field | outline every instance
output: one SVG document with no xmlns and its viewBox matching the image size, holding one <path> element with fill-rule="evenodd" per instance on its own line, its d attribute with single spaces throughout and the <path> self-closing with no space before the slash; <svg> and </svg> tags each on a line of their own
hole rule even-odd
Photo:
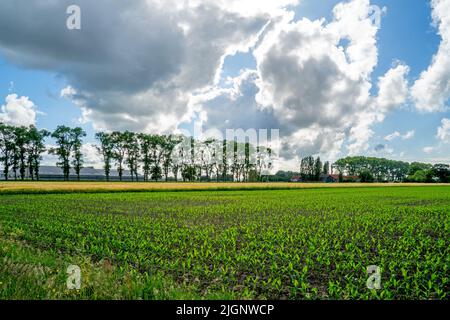
<svg viewBox="0 0 450 320">
<path fill-rule="evenodd" d="M 361 188 L 339 188 L 316 184 L 300 190 L 301 184 L 274 185 L 275 190 L 257 190 L 256 185 L 212 185 L 213 190 L 193 191 L 209 186 L 205 184 L 103 184 L 3 183 L 0 198 L 0 299 L 449 299 L 450 231 L 450 186 L 377 185 Z M 66 286 L 68 265 L 78 265 L 83 273 L 81 290 L 68 290 Z M 379 290 L 367 288 L 367 268 L 370 264 L 380 267 L 381 286 Z M 233 186 L 238 190 L 219 191 Z M 171 188 L 180 192 L 171 192 L 163 189 Z M 160 192 L 130 192 L 147 190 Z M 70 193 L 74 190 L 86 193 Z"/>
</svg>

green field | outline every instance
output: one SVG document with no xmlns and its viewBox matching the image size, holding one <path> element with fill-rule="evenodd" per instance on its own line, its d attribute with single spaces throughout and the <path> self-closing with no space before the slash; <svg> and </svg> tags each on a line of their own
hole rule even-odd
<svg viewBox="0 0 450 320">
<path fill-rule="evenodd" d="M 50 194 L 5 194 L 0 196 L 0 299 L 336 299 L 449 299 L 450 231 L 450 186 L 411 187 L 341 188 L 285 190 L 157 192 Z M 66 289 L 66 268 L 72 264 L 80 266 L 82 273 L 82 286 L 80 291 Z M 366 270 L 371 264 L 381 267 L 381 290 L 367 289 L 366 284 L 368 277 Z"/>
</svg>

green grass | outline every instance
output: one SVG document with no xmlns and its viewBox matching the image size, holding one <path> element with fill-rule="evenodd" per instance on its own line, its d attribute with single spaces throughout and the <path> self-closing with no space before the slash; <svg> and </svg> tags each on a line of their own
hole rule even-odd
<svg viewBox="0 0 450 320">
<path fill-rule="evenodd" d="M 226 191 L 132 193 L 0 195 L 0 299 L 280 299 L 449 299 L 450 186 L 430 187 L 399 187 L 307 189 L 302 190 Z M 82 290 L 70 291 L 65 288 L 66 269 L 69 264 L 78 264 L 82 271 Z M 377 265 L 382 269 L 381 290 L 369 290 L 366 286 L 368 265 Z"/>
</svg>

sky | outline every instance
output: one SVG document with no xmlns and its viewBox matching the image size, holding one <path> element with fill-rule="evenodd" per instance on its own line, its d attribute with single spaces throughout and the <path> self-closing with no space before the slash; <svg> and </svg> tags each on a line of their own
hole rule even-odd
<svg viewBox="0 0 450 320">
<path fill-rule="evenodd" d="M 52 130 L 58 125 L 79 126 L 87 131 L 84 148 L 88 164 L 99 165 L 100 160 L 93 147 L 95 132 L 119 130 L 154 133 L 192 132 L 195 124 L 201 124 L 204 131 L 212 129 L 278 129 L 280 133 L 279 169 L 297 169 L 300 157 L 312 155 L 333 161 L 344 156 L 361 155 L 381 157 L 412 162 L 450 163 L 450 0 L 345 0 L 262 0 L 257 2 L 250 0 L 143 0 L 97 1 L 1 0 L 0 5 L 0 121 L 16 125 L 32 125 Z M 80 7 L 80 29 L 68 29 L 66 20 L 73 17 L 65 11 L 71 4 Z"/>
</svg>

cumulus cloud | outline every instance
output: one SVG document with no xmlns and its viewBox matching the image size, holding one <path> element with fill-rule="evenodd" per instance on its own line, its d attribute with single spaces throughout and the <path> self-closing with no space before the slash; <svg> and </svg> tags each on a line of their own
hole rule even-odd
<svg viewBox="0 0 450 320">
<path fill-rule="evenodd" d="M 399 64 L 392 68 L 383 76 L 378 79 L 378 96 L 370 98 L 366 107 L 362 106 L 360 112 L 355 115 L 355 124 L 350 130 L 349 144 L 348 149 L 350 154 L 358 154 L 368 149 L 370 139 L 374 136 L 374 131 L 370 128 L 375 124 L 384 121 L 386 114 L 394 108 L 401 105 L 406 102 L 408 95 L 407 82 L 406 77 L 409 71 L 409 67 L 403 64 Z"/>
<path fill-rule="evenodd" d="M 406 102 L 408 95 L 408 83 L 406 79 L 410 67 L 398 62 L 383 76 L 378 79 L 378 92 L 376 96 L 371 95 L 371 75 L 378 61 L 378 52 L 376 44 L 376 35 L 379 28 L 379 21 L 382 10 L 371 5 L 368 0 L 355 0 L 339 4 L 334 10 L 332 21 L 327 23 L 324 19 L 295 21 L 293 14 L 286 14 L 268 24 L 252 50 L 257 66 L 256 70 L 247 70 L 237 77 L 229 80 L 231 87 L 227 89 L 214 88 L 197 100 L 206 125 L 219 128 L 234 127 L 279 128 L 281 137 L 281 155 L 286 163 L 302 156 L 319 154 L 333 161 L 343 154 L 342 150 L 346 143 L 349 153 L 357 154 L 368 150 L 370 140 L 374 134 L 371 128 L 375 123 L 383 121 L 387 113 Z"/>
<path fill-rule="evenodd" d="M 196 91 L 215 84 L 225 57 L 240 51 L 245 51 L 255 43 L 262 28 L 274 17 L 284 14 L 283 7 L 296 3 L 296 0 L 252 2 L 248 1 L 170 1 L 148 0 L 112 1 L 101 0 L 95 1 L 79 0 L 75 2 L 82 10 L 82 29 L 75 31 L 65 29 L 66 9 L 73 1 L 56 1 L 36 0 L 31 3 L 25 0 L 3 0 L 0 5 L 0 53 L 9 61 L 28 68 L 43 69 L 58 73 L 66 79 L 72 90 L 63 92 L 64 97 L 73 97 L 75 102 L 82 108 L 84 120 L 93 122 L 96 129 L 125 129 L 155 131 L 166 131 L 175 128 L 178 123 L 191 115 L 188 107 L 190 98 Z"/>
<path fill-rule="evenodd" d="M 348 149 L 350 153 L 361 153 L 368 149 L 368 143 L 373 134 L 371 127 L 376 123 L 384 120 L 385 114 L 406 101 L 408 94 L 408 84 L 406 78 L 410 67 L 399 63 L 387 72 L 378 82 L 379 89 L 377 97 L 371 96 L 371 75 L 378 61 L 378 50 L 376 44 L 376 35 L 379 28 L 379 21 L 382 10 L 371 5 L 369 0 L 356 0 L 338 4 L 333 11 L 333 20 L 328 23 L 323 19 L 312 21 L 305 18 L 296 22 L 286 17 L 278 23 L 270 27 L 254 52 L 257 64 L 258 78 L 256 82 L 259 89 L 255 99 L 261 107 L 271 111 L 282 127 L 289 140 L 295 139 L 308 141 L 312 134 L 315 134 L 314 147 L 299 146 L 303 153 L 311 152 L 318 153 L 326 149 L 332 154 L 337 154 L 342 147 L 345 139 L 349 142 Z"/>
<path fill-rule="evenodd" d="M 398 64 L 397 66 L 391 69 L 383 76 L 379 78 L 379 92 L 375 102 L 375 107 L 381 111 L 386 112 L 397 106 L 404 104 L 406 101 L 409 93 L 408 82 L 406 78 L 409 72 L 409 67 L 403 64 Z"/>
<path fill-rule="evenodd" d="M 65 29 L 64 13 L 69 1 L 47 1 L 3 0 L 0 5 L 0 53 L 10 61 L 26 67 L 55 71 L 65 77 L 69 85 L 61 91 L 61 96 L 71 100 L 82 109 L 83 121 L 92 121 L 97 130 L 174 131 L 180 123 L 191 121 L 197 115 L 207 128 L 276 128 L 280 129 L 283 159 L 289 162 L 300 156 L 321 154 L 334 161 L 346 147 L 351 155 L 369 150 L 374 124 L 381 122 L 391 110 L 406 102 L 408 95 L 408 66 L 398 62 L 378 80 L 378 94 L 372 94 L 372 74 L 378 62 L 377 34 L 382 10 L 371 5 L 370 0 L 354 0 L 340 3 L 334 9 L 331 21 L 302 19 L 296 22 L 294 12 L 288 8 L 298 0 L 271 1 L 235 0 L 196 0 L 183 2 L 172 0 L 95 1 L 77 0 L 82 9 L 82 30 L 74 32 Z M 238 52 L 251 52 L 256 62 L 256 70 L 246 70 L 223 86 L 219 80 L 225 58 Z"/>
<path fill-rule="evenodd" d="M 16 94 L 9 94 L 5 100 L 5 104 L 1 106 L 0 121 L 7 124 L 17 126 L 28 126 L 36 124 L 36 115 L 37 113 L 35 104 L 27 97 L 23 96 L 20 97 Z"/>
<path fill-rule="evenodd" d="M 446 109 L 446 104 L 450 96 L 450 0 L 431 0 L 433 22 L 438 28 L 438 32 L 442 39 L 438 51 L 435 55 L 431 64 L 428 69 L 421 74 L 419 79 L 414 84 L 411 91 L 417 109 L 424 112 L 442 111 Z"/>
<path fill-rule="evenodd" d="M 443 118 L 441 122 L 441 126 L 438 128 L 437 137 L 440 141 L 445 142 L 450 142 L 450 119 L 446 118 Z"/>
<path fill-rule="evenodd" d="M 256 71 L 252 70 L 243 70 L 239 76 L 228 79 L 229 88 L 209 91 L 202 97 L 198 96 L 196 102 L 197 104 L 201 105 L 201 109 L 204 115 L 203 118 L 205 129 L 210 129 L 215 128 L 224 132 L 227 129 L 241 128 L 245 130 L 253 128 L 255 129 L 282 128 L 271 110 L 264 110 L 259 107 L 255 100 L 255 96 L 258 91 L 256 83 L 258 76 Z"/>
</svg>

